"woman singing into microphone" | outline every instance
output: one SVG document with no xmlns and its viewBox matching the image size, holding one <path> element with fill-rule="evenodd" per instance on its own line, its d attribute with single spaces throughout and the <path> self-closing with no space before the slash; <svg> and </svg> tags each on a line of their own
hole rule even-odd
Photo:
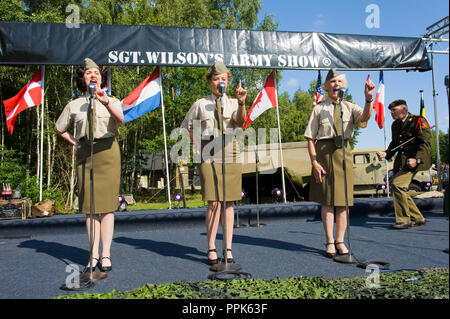
<svg viewBox="0 0 450 319">
<path fill-rule="evenodd" d="M 76 157 L 79 211 L 86 214 L 86 223 L 88 238 L 90 238 L 90 157 L 91 143 L 93 143 L 94 155 L 94 203 L 95 207 L 94 218 L 92 255 L 93 265 L 89 263 L 85 271 L 93 270 L 97 267 L 102 271 L 110 271 L 112 267 L 110 256 L 110 249 L 112 241 L 114 228 L 114 212 L 118 206 L 118 201 L 121 167 L 120 150 L 116 138 L 123 120 L 121 102 L 117 99 L 107 95 L 101 88 L 103 80 L 106 84 L 106 79 L 102 79 L 102 73 L 96 63 L 87 57 L 83 66 L 76 69 L 76 83 L 79 90 L 85 94 L 68 103 L 55 124 L 55 131 L 64 139 L 72 144 Z M 93 141 L 89 140 L 89 126 L 88 111 L 90 107 L 90 96 L 88 88 L 90 83 L 95 84 L 95 91 L 93 95 L 95 105 L 92 124 L 93 128 Z M 75 132 L 72 136 L 67 130 L 73 123 Z M 99 252 L 99 242 L 101 238 L 102 244 L 102 256 L 100 260 Z"/>
<path fill-rule="evenodd" d="M 209 265 L 218 264 L 218 257 L 215 245 L 216 236 L 221 215 L 223 200 L 222 157 L 222 142 L 220 132 L 220 126 L 222 122 L 222 111 L 223 115 L 224 131 L 234 131 L 233 129 L 243 127 L 246 115 L 245 102 L 247 94 L 246 90 L 241 87 L 241 81 L 235 92 L 237 99 L 230 98 L 225 93 L 221 99 L 220 83 L 230 84 L 231 78 L 231 73 L 223 63 L 216 61 L 206 74 L 206 79 L 210 87 L 212 94 L 196 101 L 191 107 L 182 123 L 182 127 L 186 128 L 195 144 L 200 145 L 201 157 L 200 174 L 203 200 L 208 202 L 206 217 L 206 224 L 208 248 L 207 256 Z M 224 252 L 227 263 L 234 263 L 231 248 L 233 232 L 234 215 L 233 202 L 241 199 L 242 186 L 242 163 L 237 163 L 237 147 L 235 137 L 228 138 L 228 134 L 225 142 L 226 204 L 226 242 L 227 251 Z M 217 109 L 216 99 L 223 101 L 223 109 Z M 196 137 L 195 132 L 196 125 L 200 126 L 201 136 Z"/>
<path fill-rule="evenodd" d="M 321 214 L 326 240 L 326 248 L 325 255 L 332 259 L 336 254 L 345 255 L 350 253 L 344 243 L 344 236 L 346 231 L 347 223 L 344 177 L 347 177 L 348 206 L 353 206 L 353 178 L 351 149 L 349 140 L 353 135 L 354 127 L 358 126 L 365 128 L 372 112 L 371 104 L 375 88 L 369 74 L 366 80 L 364 89 L 365 99 L 364 109 L 348 101 L 340 101 L 339 92 L 342 88 L 347 88 L 347 81 L 345 75 L 340 73 L 335 69 L 331 69 L 328 73 L 323 87 L 328 94 L 328 98 L 314 107 L 310 116 L 309 122 L 304 135 L 308 142 L 308 149 L 312 165 L 312 179 L 310 183 L 310 200 L 321 204 Z M 343 106 L 342 114 L 344 134 L 344 139 L 347 168 L 344 176 L 342 146 L 341 105 Z M 336 240 L 334 240 L 333 230 L 334 222 L 334 210 L 336 210 Z"/>
</svg>

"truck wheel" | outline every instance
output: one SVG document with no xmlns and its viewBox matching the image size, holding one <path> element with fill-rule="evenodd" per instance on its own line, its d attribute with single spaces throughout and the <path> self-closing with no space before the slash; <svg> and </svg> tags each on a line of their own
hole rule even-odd
<svg viewBox="0 0 450 319">
<path fill-rule="evenodd" d="M 417 191 L 415 192 L 420 192 L 424 191 L 421 186 L 413 182 L 411 182 L 408 188 L 408 190 Z"/>
</svg>

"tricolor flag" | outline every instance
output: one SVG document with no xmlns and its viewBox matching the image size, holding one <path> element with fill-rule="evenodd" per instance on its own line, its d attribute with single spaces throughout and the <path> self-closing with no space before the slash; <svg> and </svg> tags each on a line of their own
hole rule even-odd
<svg viewBox="0 0 450 319">
<path fill-rule="evenodd" d="M 321 86 L 322 87 L 320 69 L 318 72 L 318 76 L 316 88 L 315 94 L 314 98 L 313 103 L 314 106 L 321 102 L 321 101 L 325 100 L 325 96 Z"/>
<path fill-rule="evenodd" d="M 251 107 L 247 115 L 245 120 L 244 129 L 249 125 L 259 116 L 266 110 L 277 106 L 277 94 L 275 86 L 274 72 L 272 72 L 268 77 L 265 82 L 264 86 L 258 94 Z"/>
<path fill-rule="evenodd" d="M 103 85 L 102 89 L 107 95 L 111 95 L 110 82 L 111 84 L 111 69 L 108 67 L 107 67 L 103 69 L 102 74 L 102 78 L 106 79 L 105 82 L 104 87 Z M 103 83 L 103 80 L 102 81 Z"/>
<path fill-rule="evenodd" d="M 126 123 L 135 119 L 157 108 L 161 103 L 161 93 L 162 95 L 161 85 L 160 68 L 156 67 L 154 71 L 135 89 L 122 102 L 124 117 L 123 123 Z"/>
<path fill-rule="evenodd" d="M 423 95 L 423 90 L 420 90 L 421 99 L 420 102 L 420 111 L 419 115 L 423 117 L 424 118 L 426 118 L 424 102 Z"/>
<path fill-rule="evenodd" d="M 9 99 L 3 101 L 5 108 L 6 122 L 8 131 L 12 135 L 14 128 L 15 120 L 19 113 L 25 110 L 30 107 L 42 104 L 43 90 L 43 70 L 41 66 L 29 82 L 21 89 L 17 95 Z"/>
<path fill-rule="evenodd" d="M 383 71 L 380 71 L 379 81 L 379 85 L 374 104 L 373 105 L 373 109 L 375 110 L 376 114 L 375 119 L 380 129 L 383 128 L 384 124 L 384 103 L 385 95 L 384 80 Z"/>
</svg>

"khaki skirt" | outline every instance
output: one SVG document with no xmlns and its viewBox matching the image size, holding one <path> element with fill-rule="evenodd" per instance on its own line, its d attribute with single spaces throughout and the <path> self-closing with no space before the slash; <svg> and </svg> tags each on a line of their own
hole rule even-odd
<svg viewBox="0 0 450 319">
<path fill-rule="evenodd" d="M 211 163 L 205 162 L 200 165 L 200 176 L 202 192 L 202 197 L 204 201 L 223 201 L 223 186 L 222 163 L 212 162 Z M 225 163 L 225 173 L 226 201 L 236 201 L 242 199 L 242 163 Z"/>
<path fill-rule="evenodd" d="M 327 173 L 326 175 L 322 175 L 322 183 L 320 184 L 316 183 L 313 175 L 311 176 L 310 189 L 310 200 L 328 206 L 345 206 L 345 195 L 343 163 L 343 159 L 342 148 L 337 148 L 335 145 L 334 140 L 318 140 L 316 144 L 317 161 Z M 352 153 L 350 145 L 346 140 L 345 154 L 346 156 L 346 166 L 348 205 L 353 207 L 353 174 Z"/>
<path fill-rule="evenodd" d="M 120 149 L 116 138 L 111 138 L 99 139 L 94 141 L 93 169 L 94 175 L 94 214 L 99 214 L 112 212 L 117 210 L 118 206 L 118 200 L 120 183 L 121 165 Z M 79 205 L 79 211 L 86 214 L 90 213 L 90 144 L 84 139 L 80 141 L 77 152 L 77 173 Z"/>
</svg>

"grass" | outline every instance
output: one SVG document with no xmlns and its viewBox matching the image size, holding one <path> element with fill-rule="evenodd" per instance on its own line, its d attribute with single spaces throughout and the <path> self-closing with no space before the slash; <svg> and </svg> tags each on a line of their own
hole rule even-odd
<svg viewBox="0 0 450 319">
<path fill-rule="evenodd" d="M 193 282 L 183 281 L 158 285 L 148 284 L 129 291 L 114 290 L 108 293 L 90 293 L 60 296 L 59 299 L 232 299 L 236 298 L 241 299 L 449 299 L 449 268 L 433 268 L 431 269 L 422 269 L 424 278 L 414 281 L 408 281 L 408 279 L 421 277 L 419 271 L 401 271 L 380 273 L 378 288 L 369 288 L 367 283 L 369 276 L 335 279 L 328 279 L 317 277 L 293 277 L 285 279 L 238 279 L 217 281 Z"/>
</svg>

